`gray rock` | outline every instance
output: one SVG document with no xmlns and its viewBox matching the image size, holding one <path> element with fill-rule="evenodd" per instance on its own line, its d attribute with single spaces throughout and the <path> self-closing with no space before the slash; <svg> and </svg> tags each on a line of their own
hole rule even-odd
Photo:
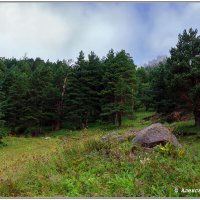
<svg viewBox="0 0 200 200">
<path fill-rule="evenodd" d="M 114 141 L 123 142 L 130 138 L 135 137 L 137 131 L 135 130 L 131 130 L 125 133 L 121 134 L 120 134 L 116 132 L 112 132 L 105 135 L 100 138 L 104 141 L 108 141 L 110 142 Z"/>
<path fill-rule="evenodd" d="M 51 137 L 46 137 L 43 139 L 47 140 L 51 139 Z"/>
<path fill-rule="evenodd" d="M 65 145 L 68 141 L 68 137 L 64 136 L 66 137 L 62 137 L 61 140 L 60 144 Z"/>
<path fill-rule="evenodd" d="M 181 147 L 181 145 L 173 134 L 164 126 L 160 123 L 155 123 L 157 124 L 152 124 L 152 125 L 138 132 L 136 137 L 134 138 L 132 143 L 135 145 L 142 145 L 140 146 L 151 148 L 159 144 L 165 144 L 169 142 L 170 143 L 177 147 Z"/>
<path fill-rule="evenodd" d="M 116 132 L 112 132 L 110 133 L 109 133 L 101 137 L 101 139 L 105 141 L 109 141 L 109 140 L 117 137 L 118 135 L 118 133 Z"/>
</svg>

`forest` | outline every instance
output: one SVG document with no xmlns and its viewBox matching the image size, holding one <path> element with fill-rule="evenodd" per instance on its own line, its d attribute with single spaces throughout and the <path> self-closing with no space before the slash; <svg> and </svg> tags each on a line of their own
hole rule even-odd
<svg viewBox="0 0 200 200">
<path fill-rule="evenodd" d="M 47 170 L 43 171 L 40 167 L 44 166 L 45 160 L 40 154 L 43 150 L 33 149 L 36 161 L 41 164 L 37 173 L 43 173 L 40 178 L 35 174 L 26 179 L 19 179 L 22 185 L 24 180 L 33 181 L 33 194 L 26 184 L 21 186 L 17 185 L 17 181 L 10 178 L 1 181 L 0 192 L 1 196 L 113 196 L 167 196 L 186 195 L 173 193 L 173 189 L 165 187 L 165 182 L 161 183 L 161 191 L 156 183 L 149 189 L 147 184 L 151 173 L 159 173 L 154 171 L 159 165 L 155 163 L 163 159 L 167 162 L 171 159 L 164 174 L 168 169 L 174 174 L 173 178 L 166 178 L 166 185 L 177 182 L 176 176 L 178 172 L 172 165 L 182 170 L 182 176 L 189 169 L 194 170 L 185 178 L 179 182 L 184 188 L 189 179 L 192 188 L 200 186 L 197 180 L 198 164 L 193 168 L 193 162 L 198 163 L 200 155 L 196 155 L 195 160 L 188 160 L 192 153 L 186 156 L 185 160 L 174 160 L 170 157 L 159 158 L 149 168 L 149 174 L 143 171 L 144 176 L 142 181 L 135 174 L 134 191 L 128 188 L 132 187 L 132 180 L 126 172 L 130 170 L 130 162 L 116 160 L 116 151 L 112 161 L 113 165 L 101 155 L 102 148 L 107 150 L 112 147 L 99 146 L 100 143 L 96 141 L 96 137 L 111 130 L 127 131 L 131 127 L 140 129 L 152 124 L 152 121 L 138 121 L 158 116 L 162 123 L 167 123 L 169 127 L 179 125 L 174 133 L 182 133 L 180 140 L 184 142 L 190 141 L 189 146 L 193 144 L 186 134 L 194 130 L 199 138 L 200 128 L 200 37 L 197 29 L 190 29 L 179 33 L 176 46 L 170 49 L 170 55 L 164 60 L 152 66 L 136 66 L 132 57 L 124 50 L 115 52 L 112 48 L 102 59 L 92 51 L 87 57 L 81 50 L 76 61 L 64 60 L 55 62 L 45 61 L 40 58 L 33 59 L 25 56 L 21 59 L 0 57 L 0 140 L 2 145 L 0 152 L 12 147 L 12 141 L 18 143 L 17 138 L 21 138 L 30 150 L 20 145 L 20 153 L 13 146 L 12 153 L 17 155 L 19 153 L 21 158 L 14 163 L 9 165 L 13 167 L 27 161 L 32 148 L 40 148 L 39 139 L 44 138 L 40 146 L 46 146 L 50 156 L 46 155 L 50 160 L 56 151 L 52 153 L 58 138 L 67 138 L 71 143 L 61 154 L 70 156 L 68 160 L 56 160 L 53 165 L 48 159 Z M 103 158 L 113 177 L 118 174 L 123 173 L 123 177 L 114 180 L 105 191 L 100 192 L 107 179 L 106 175 L 101 181 L 102 185 L 95 185 L 96 189 L 92 187 L 97 182 L 87 179 L 97 175 L 90 169 L 88 160 L 79 162 L 78 156 L 83 152 L 85 156 L 92 147 L 98 154 L 96 164 L 92 167 L 102 174 L 103 166 L 99 163 Z M 56 173 L 65 178 L 51 185 L 45 185 L 48 178 L 44 175 L 54 165 Z M 88 176 L 82 177 L 82 183 L 89 180 L 83 189 L 74 178 L 78 173 L 83 174 L 90 170 Z M 123 171 L 120 172 L 114 170 L 114 163 Z M 128 143 L 124 143 L 125 152 L 130 147 Z M 67 171 L 68 167 L 71 171 L 67 176 L 62 170 Z M 190 167 L 184 168 L 182 163 L 189 163 Z M 140 191 L 140 183 L 145 187 L 144 191 Z M 189 120 L 189 130 L 184 124 Z M 53 140 L 48 144 L 48 138 L 57 138 Z M 6 167 L 0 169 L 1 173 L 5 172 Z M 76 156 L 78 164 L 71 158 Z M 92 138 L 92 142 L 88 143 L 88 137 Z M 20 160 L 24 154 L 26 161 Z M 36 146 L 31 147 L 31 140 Z M 185 123 L 180 119 L 186 117 Z M 195 152 L 198 144 L 194 142 L 195 148 Z M 33 163 L 31 169 L 36 168 Z M 161 178 L 154 178 L 159 182 Z M 2 156 L 1 163 L 5 162 Z M 93 154 L 88 154 L 93 159 Z M 31 174 L 29 170 L 26 175 Z M 73 164 L 69 163 L 70 158 Z M 63 186 L 59 188 L 59 183 Z"/>
<path fill-rule="evenodd" d="M 200 39 L 197 34 L 197 30 L 190 29 L 189 32 L 184 31 L 182 35 L 179 35 L 177 46 L 169 51 L 171 55 L 163 64 L 162 62 L 157 66 L 149 68 L 141 67 L 137 68 L 129 54 L 123 50 L 116 53 L 111 49 L 105 57 L 101 59 L 92 51 L 86 59 L 82 51 L 81 51 L 75 64 L 70 65 L 70 61 L 58 61 L 55 63 L 48 61 L 44 61 L 39 58 L 31 59 L 25 57 L 19 60 L 12 58 L 11 59 L 1 58 L 0 63 L 1 75 L 0 91 L 1 103 L 0 107 L 1 117 L 1 123 L 10 128 L 12 133 L 19 134 L 26 134 L 39 135 L 46 127 L 54 130 L 58 130 L 64 127 L 71 129 L 83 129 L 88 127 L 88 123 L 97 121 L 108 122 L 121 126 L 123 120 L 123 116 L 133 117 L 136 110 L 144 106 L 146 110 L 152 109 L 165 114 L 182 110 L 194 113 L 195 123 L 196 126 L 200 126 L 200 71 L 199 67 L 200 57 Z"/>
</svg>

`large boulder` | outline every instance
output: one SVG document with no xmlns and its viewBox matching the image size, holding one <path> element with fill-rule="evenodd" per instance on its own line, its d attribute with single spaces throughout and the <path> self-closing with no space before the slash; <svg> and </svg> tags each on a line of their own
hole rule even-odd
<svg viewBox="0 0 200 200">
<path fill-rule="evenodd" d="M 163 145 L 169 142 L 170 143 L 177 147 L 181 147 L 181 145 L 173 134 L 164 126 L 160 123 L 156 123 L 138 132 L 136 137 L 133 140 L 133 144 L 136 145 L 142 145 L 140 146 L 151 148 L 159 144 L 163 144 Z"/>
</svg>

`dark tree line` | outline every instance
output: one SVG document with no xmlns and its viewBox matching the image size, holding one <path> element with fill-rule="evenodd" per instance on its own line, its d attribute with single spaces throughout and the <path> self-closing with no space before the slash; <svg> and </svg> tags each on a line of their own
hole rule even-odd
<svg viewBox="0 0 200 200">
<path fill-rule="evenodd" d="M 130 55 L 123 50 L 116 53 L 111 49 L 107 56 L 101 59 L 92 51 L 86 60 L 83 52 L 81 51 L 77 60 L 73 66 L 70 62 L 62 61 L 52 62 L 44 61 L 39 58 L 33 59 L 25 58 L 18 60 L 13 58 L 11 59 L 0 58 L 0 122 L 11 129 L 12 132 L 17 134 L 26 133 L 31 133 L 33 135 L 37 135 L 43 132 L 44 127 L 51 127 L 52 130 L 58 130 L 63 127 L 67 127 L 73 129 L 78 129 L 87 128 L 89 122 L 94 122 L 99 120 L 116 124 L 121 126 L 123 116 L 133 114 L 133 108 L 135 92 L 135 66 Z"/>
</svg>

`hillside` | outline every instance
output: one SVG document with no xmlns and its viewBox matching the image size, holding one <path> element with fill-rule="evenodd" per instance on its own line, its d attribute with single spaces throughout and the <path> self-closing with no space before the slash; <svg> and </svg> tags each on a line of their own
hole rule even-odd
<svg viewBox="0 0 200 200">
<path fill-rule="evenodd" d="M 80 131 L 74 131 L 62 130 L 52 133 L 48 133 L 44 136 L 35 138 L 29 137 L 15 137 L 7 136 L 2 140 L 8 145 L 0 148 L 0 160 L 1 164 L 0 169 L 0 196 L 3 197 L 178 197 L 182 196 L 192 197 L 199 196 L 199 193 L 181 192 L 182 188 L 187 189 L 196 189 L 200 188 L 200 184 L 199 180 L 200 174 L 199 170 L 200 166 L 200 148 L 199 137 L 200 129 L 196 128 L 194 129 L 192 125 L 193 121 L 179 122 L 165 125 L 179 133 L 178 139 L 183 146 L 183 153 L 178 156 L 167 155 L 160 150 L 149 152 L 138 150 L 133 158 L 130 154 L 132 146 L 130 138 L 123 142 L 118 142 L 114 141 L 107 143 L 100 140 L 101 136 L 114 131 L 123 135 L 129 130 L 135 129 L 139 130 L 153 123 L 152 121 L 145 121 L 144 118 L 154 114 L 151 112 L 137 112 L 134 120 L 126 119 L 123 126 L 120 128 L 110 125 L 91 124 L 91 128 Z M 179 135 L 186 131 L 191 133 L 183 137 Z M 176 187 L 180 190 L 178 192 L 174 191 Z"/>
</svg>

